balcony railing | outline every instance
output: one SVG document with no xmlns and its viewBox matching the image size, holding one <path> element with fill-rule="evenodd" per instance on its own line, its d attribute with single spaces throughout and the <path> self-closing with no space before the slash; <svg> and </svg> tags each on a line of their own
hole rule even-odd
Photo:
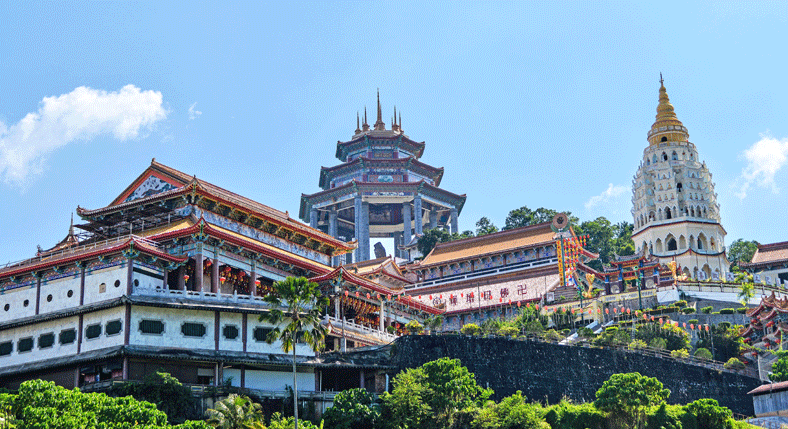
<svg viewBox="0 0 788 429">
<path fill-rule="evenodd" d="M 344 327 L 346 331 L 358 333 L 376 338 L 386 343 L 394 341 L 398 336 L 389 333 L 357 324 L 351 321 L 345 320 Z M 342 320 L 332 316 L 325 316 L 324 320 L 329 321 L 333 327 L 339 330 L 342 328 Z"/>
</svg>

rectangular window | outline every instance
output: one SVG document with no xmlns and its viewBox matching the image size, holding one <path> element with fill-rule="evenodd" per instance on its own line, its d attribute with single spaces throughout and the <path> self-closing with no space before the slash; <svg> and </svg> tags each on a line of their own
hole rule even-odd
<svg viewBox="0 0 788 429">
<path fill-rule="evenodd" d="M 54 344 L 55 338 L 53 333 L 47 333 L 39 336 L 38 342 L 39 346 L 39 349 L 43 349 L 51 347 Z"/>
<path fill-rule="evenodd" d="M 227 339 L 232 340 L 237 338 L 239 334 L 239 331 L 237 326 L 231 325 L 225 325 L 223 329 L 223 336 Z"/>
<path fill-rule="evenodd" d="M 93 339 L 98 337 L 101 335 L 102 329 L 101 324 L 88 325 L 85 331 L 85 335 L 87 339 Z"/>
<path fill-rule="evenodd" d="M 139 329 L 141 333 L 146 334 L 162 334 L 164 331 L 164 326 L 161 320 L 141 320 L 139 324 Z"/>
<path fill-rule="evenodd" d="M 74 342 L 76 338 L 76 333 L 75 329 L 71 328 L 73 329 L 62 330 L 59 335 L 59 340 L 60 344 L 69 344 Z"/>
<path fill-rule="evenodd" d="M 187 322 L 182 324 L 182 335 L 189 337 L 201 337 L 205 336 L 206 332 L 206 327 L 204 324 L 196 323 L 191 323 Z"/>
<path fill-rule="evenodd" d="M 262 342 L 266 341 L 268 334 L 273 330 L 269 328 L 257 327 L 256 327 L 253 332 L 253 337 L 255 341 Z"/>
<path fill-rule="evenodd" d="M 9 355 L 12 353 L 13 349 L 13 344 L 10 340 L 6 342 L 0 343 L 0 356 L 4 356 Z"/>
<path fill-rule="evenodd" d="M 120 320 L 116 320 L 108 322 L 107 322 L 105 330 L 107 336 L 114 335 L 120 333 L 122 328 L 122 324 Z"/>
<path fill-rule="evenodd" d="M 26 352 L 32 350 L 34 343 L 34 341 L 32 337 L 21 339 L 20 339 L 18 343 L 17 349 L 19 353 Z"/>
</svg>

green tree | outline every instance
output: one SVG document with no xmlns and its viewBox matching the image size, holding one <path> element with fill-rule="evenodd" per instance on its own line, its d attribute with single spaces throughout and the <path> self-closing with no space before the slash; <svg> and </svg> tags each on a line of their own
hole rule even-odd
<svg viewBox="0 0 788 429">
<path fill-rule="evenodd" d="M 333 429 L 366 429 L 375 427 L 379 424 L 380 416 L 380 411 L 379 407 L 375 402 L 375 397 L 364 389 L 357 388 L 342 391 L 335 396 L 332 407 L 326 410 L 324 414 L 324 421 L 327 427 Z"/>
<path fill-rule="evenodd" d="M 382 396 L 382 419 L 388 428 L 448 428 L 453 426 L 460 415 L 468 409 L 480 406 L 493 394 L 492 390 L 482 388 L 476 384 L 475 375 L 462 365 L 458 359 L 441 358 L 435 361 L 428 362 L 418 368 L 408 370 L 397 375 L 393 381 L 394 388 L 391 393 L 387 393 Z"/>
<path fill-rule="evenodd" d="M 498 228 L 486 217 L 482 217 L 476 223 L 476 236 L 480 236 L 485 235 L 492 233 L 498 232 Z"/>
<path fill-rule="evenodd" d="M 206 413 L 208 418 L 207 422 L 214 427 L 222 429 L 248 429 L 254 425 L 259 425 L 263 421 L 264 417 L 261 405 L 253 402 L 251 399 L 245 396 L 234 394 L 230 394 L 227 398 L 214 404 L 214 408 L 208 409 Z"/>
<path fill-rule="evenodd" d="M 690 342 L 688 333 L 682 329 L 670 323 L 661 324 L 654 322 L 640 324 L 634 334 L 634 338 L 642 340 L 651 346 L 654 338 L 660 338 L 665 340 L 665 348 L 670 351 L 688 348 Z"/>
<path fill-rule="evenodd" d="M 730 244 L 727 250 L 726 254 L 730 262 L 737 267 L 742 263 L 747 263 L 751 262 L 759 244 L 757 241 L 749 241 L 739 238 Z"/>
<path fill-rule="evenodd" d="M 523 428 L 534 429 L 551 429 L 551 426 L 545 421 L 544 417 L 545 411 L 540 404 L 536 403 L 532 404 L 527 403 L 521 391 L 517 391 L 514 395 L 504 398 L 498 403 L 491 403 L 479 411 L 470 426 L 475 429 L 519 429 Z"/>
<path fill-rule="evenodd" d="M 130 395 L 138 400 L 150 402 L 156 405 L 158 409 L 164 412 L 172 423 L 180 423 L 190 419 L 197 419 L 202 416 L 198 410 L 199 400 L 192 395 L 191 390 L 170 374 L 162 371 L 156 371 L 145 376 L 141 383 L 128 383 L 113 385 L 110 393 L 114 396 L 125 396 Z"/>
<path fill-rule="evenodd" d="M 274 327 L 267 336 L 266 342 L 270 344 L 280 341 L 282 345 L 282 350 L 287 353 L 292 351 L 293 383 L 294 426 L 298 429 L 298 405 L 296 359 L 296 343 L 302 339 L 311 349 L 317 352 L 323 347 L 326 329 L 321 323 L 323 309 L 328 305 L 328 299 L 322 295 L 318 284 L 309 281 L 304 277 L 289 277 L 273 284 L 273 293 L 263 297 L 265 301 L 272 305 L 272 310 L 260 316 L 260 320 L 272 324 Z"/>
<path fill-rule="evenodd" d="M 642 376 L 638 373 L 613 374 L 596 393 L 595 408 L 608 413 L 612 419 L 612 423 L 617 424 L 621 427 L 634 428 L 642 428 L 645 422 L 646 410 L 650 407 L 659 405 L 669 398 L 670 391 L 664 388 L 661 382 L 655 378 Z"/>
<path fill-rule="evenodd" d="M 472 231 L 464 231 L 461 233 L 455 233 L 451 234 L 444 229 L 438 228 L 434 228 L 425 231 L 419 239 L 417 243 L 417 249 L 422 255 L 427 256 L 438 243 L 442 243 L 472 237 L 474 236 Z"/>
<path fill-rule="evenodd" d="M 699 399 L 685 406 L 686 412 L 695 416 L 698 429 L 730 429 L 733 427 L 732 416 L 732 411 L 725 407 L 719 406 L 718 400 L 707 398 Z"/>
<path fill-rule="evenodd" d="M 738 294 L 737 297 L 744 308 L 745 308 L 754 295 L 754 285 L 752 282 L 742 281 L 741 285 L 741 289 Z"/>
<path fill-rule="evenodd" d="M 743 340 L 739 335 L 740 325 L 731 325 L 726 322 L 711 326 L 710 332 L 700 331 L 698 341 L 696 346 L 700 348 L 705 348 L 709 350 L 713 350 L 713 359 L 720 361 L 726 361 L 732 357 L 738 357 L 741 353 L 743 346 L 744 348 Z"/>
<path fill-rule="evenodd" d="M 527 226 L 548 222 L 552 222 L 553 217 L 559 212 L 555 210 L 544 208 L 539 208 L 535 210 L 531 210 L 527 206 L 523 206 L 508 213 L 503 230 L 507 230 Z M 578 217 L 571 216 L 571 212 L 565 212 L 569 219 L 571 224 L 576 225 L 579 221 Z"/>
<path fill-rule="evenodd" d="M 317 426 L 308 420 L 296 422 L 295 418 L 293 416 L 287 417 L 282 416 L 282 414 L 278 412 L 272 414 L 271 418 L 270 423 L 267 429 L 293 429 L 296 427 L 296 423 L 298 423 L 302 429 L 323 429 L 323 425 Z"/>
<path fill-rule="evenodd" d="M 13 417 L 18 423 L 18 427 L 28 429 L 107 429 L 136 428 L 140 429 L 181 428 L 206 429 L 211 428 L 204 422 L 187 422 L 182 425 L 173 427 L 168 424 L 166 414 L 156 408 L 154 404 L 137 400 L 130 396 L 115 398 L 102 393 L 83 393 L 78 389 L 70 390 L 42 380 L 31 380 L 21 384 L 17 394 L 0 394 L 0 406 L 10 410 Z"/>
<path fill-rule="evenodd" d="M 778 357 L 777 361 L 773 363 L 769 377 L 772 382 L 788 381 L 788 351 L 779 350 L 774 352 Z"/>
</svg>

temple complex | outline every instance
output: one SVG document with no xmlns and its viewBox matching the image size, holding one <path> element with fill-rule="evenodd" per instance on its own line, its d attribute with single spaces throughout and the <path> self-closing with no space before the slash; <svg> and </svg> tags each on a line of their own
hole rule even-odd
<svg viewBox="0 0 788 429">
<path fill-rule="evenodd" d="M 762 282 L 768 284 L 781 285 L 785 288 L 788 288 L 788 241 L 768 244 L 759 244 L 757 249 L 750 263 L 741 263 L 740 267 L 744 270 L 758 277 L 754 282 L 758 283 Z"/>
<path fill-rule="evenodd" d="M 150 166 L 106 207 L 95 209 L 76 208 L 82 223 L 72 224 L 66 237 L 49 250 L 39 249 L 35 257 L 0 268 L 0 387 L 14 387 L 32 377 L 52 380 L 63 386 L 90 388 L 100 382 L 116 380 L 140 380 L 153 371 L 164 369 L 186 384 L 217 386 L 229 378 L 234 386 L 261 391 L 283 391 L 291 381 L 291 360 L 278 343 L 268 344 L 265 339 L 273 327 L 259 319 L 273 308 L 263 298 L 272 291 L 273 283 L 291 276 L 304 276 L 317 283 L 333 301 L 322 322 L 329 330 L 328 349 L 388 344 L 397 336 L 397 328 L 413 319 L 422 320 L 441 311 L 403 295 L 406 281 L 393 266 L 386 279 L 375 273 L 331 267 L 332 259 L 352 251 L 354 246 L 290 218 L 289 215 L 152 160 Z M 307 344 L 296 344 L 299 383 L 307 391 L 321 390 L 321 365 Z M 363 386 L 363 376 L 356 375 L 349 387 Z"/>
<path fill-rule="evenodd" d="M 400 247 L 411 242 L 414 235 L 421 235 L 425 229 L 450 227 L 451 232 L 458 232 L 458 218 L 467 196 L 454 194 L 439 187 L 444 170 L 420 162 L 425 143 L 413 141 L 404 133 L 396 111 L 390 129 L 385 128 L 378 94 L 377 119 L 372 128 L 368 124 L 365 110 L 362 124 L 357 116 L 357 127 L 350 141 L 337 143 L 336 156 L 343 164 L 321 168 L 319 185 L 323 190 L 311 195 L 302 194 L 299 216 L 303 221 L 333 237 L 345 240 L 355 239 L 357 246 L 354 263 L 370 260 L 370 238 L 393 238 L 397 257 L 407 258 Z M 333 265 L 340 264 L 338 258 Z"/>
<path fill-rule="evenodd" d="M 644 149 L 642 161 L 633 179 L 633 207 L 634 229 L 632 237 L 638 252 L 647 249 L 648 253 L 657 257 L 662 264 L 675 260 L 686 277 L 700 279 L 721 278 L 728 270 L 729 264 L 725 256 L 724 240 L 726 233 L 721 224 L 720 213 L 711 173 L 705 163 L 701 162 L 695 145 L 689 141 L 688 129 L 678 120 L 661 79 L 656 119 L 648 134 L 649 145 Z"/>
</svg>

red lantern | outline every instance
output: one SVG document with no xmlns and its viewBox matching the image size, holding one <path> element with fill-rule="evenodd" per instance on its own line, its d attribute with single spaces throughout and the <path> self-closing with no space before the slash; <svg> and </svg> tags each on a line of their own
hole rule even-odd
<svg viewBox="0 0 788 429">
<path fill-rule="evenodd" d="M 421 300 L 421 295 L 420 296 L 419 294 L 418 299 Z"/>
<path fill-rule="evenodd" d="M 387 294 L 386 298 L 388 302 L 389 301 L 391 300 L 391 294 Z"/>
<path fill-rule="evenodd" d="M 432 295 L 429 295 L 429 299 L 432 300 Z"/>
<path fill-rule="evenodd" d="M 220 276 L 220 278 L 219 278 L 221 283 L 224 284 L 226 280 L 226 277 L 222 276 Z"/>
<path fill-rule="evenodd" d="M 663 324 L 663 318 L 659 318 L 659 323 L 662 324 Z"/>
<path fill-rule="evenodd" d="M 601 314 L 601 309 L 598 308 L 597 310 L 597 314 Z"/>
<path fill-rule="evenodd" d="M 519 300 L 517 303 L 518 308 L 521 307 L 521 303 Z"/>
<path fill-rule="evenodd" d="M 349 293 L 348 289 L 347 291 L 346 289 L 344 292 L 345 297 L 348 297 Z"/>
<path fill-rule="evenodd" d="M 503 302 L 502 301 L 502 298 L 499 298 L 499 303 Z"/>
<path fill-rule="evenodd" d="M 628 308 L 627 310 L 627 314 L 630 315 L 631 313 L 631 309 Z"/>
<path fill-rule="evenodd" d="M 695 326 L 694 324 L 690 324 L 690 329 L 693 330 L 694 330 Z"/>
<path fill-rule="evenodd" d="M 439 299 L 442 299 L 442 294 L 440 294 L 439 297 Z"/>
<path fill-rule="evenodd" d="M 609 315 L 609 308 L 606 308 L 605 311 L 606 314 Z"/>
<path fill-rule="evenodd" d="M 376 293 L 376 299 L 379 300 L 380 300 L 380 294 L 378 293 Z"/>
<path fill-rule="evenodd" d="M 614 308 L 614 313 L 617 313 L 618 312 L 618 308 Z"/>
<path fill-rule="evenodd" d="M 705 330 L 708 332 L 710 329 L 709 325 L 705 325 Z"/>
<path fill-rule="evenodd" d="M 686 329 L 687 325 L 685 321 L 683 324 L 683 328 Z"/>
<path fill-rule="evenodd" d="M 571 312 L 574 316 L 575 312 L 575 309 L 573 308 L 572 307 Z"/>
<path fill-rule="evenodd" d="M 258 278 L 256 281 L 255 279 L 255 284 L 258 286 L 260 286 L 261 282 Z"/>
<path fill-rule="evenodd" d="M 188 281 L 190 277 L 187 273 L 185 276 L 184 274 L 184 281 Z"/>
<path fill-rule="evenodd" d="M 538 312 L 539 308 L 539 305 L 537 304 L 535 304 L 535 308 Z"/>
<path fill-rule="evenodd" d="M 360 292 L 358 291 L 357 292 L 356 290 L 355 295 L 357 298 L 360 296 Z"/>
<path fill-rule="evenodd" d="M 366 293 L 366 298 L 368 299 L 372 298 L 371 297 L 370 293 Z"/>
<path fill-rule="evenodd" d="M 652 314 L 651 319 L 652 322 L 655 321 L 655 318 Z"/>
</svg>

